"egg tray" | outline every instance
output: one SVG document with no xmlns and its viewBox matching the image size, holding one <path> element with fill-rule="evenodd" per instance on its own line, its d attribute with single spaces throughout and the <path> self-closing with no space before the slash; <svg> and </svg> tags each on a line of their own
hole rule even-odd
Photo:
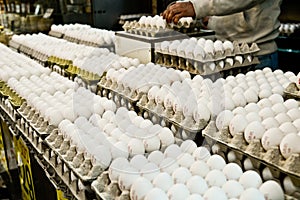
<svg viewBox="0 0 300 200">
<path fill-rule="evenodd" d="M 104 74 L 101 79 L 99 83 L 97 85 L 97 94 L 103 97 L 105 97 L 109 99 L 114 101 L 116 103 L 117 107 L 125 107 L 129 110 L 132 110 L 138 113 L 139 111 L 137 105 L 138 100 L 140 99 L 142 95 L 141 93 L 137 93 L 134 98 L 129 97 L 125 95 L 120 91 L 116 88 L 118 88 L 117 84 L 112 84 L 114 85 L 109 84 L 107 80 L 106 82 L 106 78 Z M 111 86 L 106 86 L 109 85 Z"/>
<path fill-rule="evenodd" d="M 214 121 L 211 121 L 207 127 L 201 132 L 210 146 L 217 144 L 220 146 L 220 150 L 217 152 L 224 157 L 229 151 L 233 151 L 236 155 L 237 161 L 241 161 L 247 158 L 251 160 L 254 168 L 260 172 L 264 167 L 268 167 L 271 172 L 273 177 L 279 180 L 282 180 L 282 177 L 290 177 L 292 181 L 296 186 L 300 187 L 300 154 L 294 154 L 286 160 L 282 156 L 278 147 L 265 151 L 262 146 L 260 140 L 254 140 L 248 145 L 242 133 L 236 134 L 233 138 L 231 135 L 228 128 L 224 128 L 223 130 L 218 132 Z M 300 198 L 300 190 L 299 194 L 295 194 L 297 198 Z M 242 166 L 242 163 L 237 163 Z"/>
<path fill-rule="evenodd" d="M 53 130 L 51 134 L 46 138 L 45 142 L 49 148 L 47 153 L 47 157 L 50 162 L 58 169 L 59 169 L 61 174 L 63 175 L 68 171 L 72 172 L 79 179 L 84 183 L 88 183 L 94 180 L 99 176 L 103 169 L 98 168 L 98 166 L 94 166 L 90 158 L 85 158 L 86 156 L 84 153 L 78 152 L 75 146 L 71 146 L 70 141 L 64 139 L 62 134 L 57 130 Z M 79 172 L 83 169 L 86 170 L 83 175 Z M 93 175 L 85 174 L 92 171 Z M 76 164 L 72 163 L 76 161 Z M 59 166 L 60 162 L 62 164 Z"/>
<path fill-rule="evenodd" d="M 16 42 L 12 40 L 11 39 L 8 43 L 8 46 L 13 49 L 17 51 L 18 53 L 21 45 L 21 44 Z"/>
<path fill-rule="evenodd" d="M 119 200 L 126 199 L 130 199 L 129 193 L 130 192 L 126 190 L 122 191 L 121 190 L 119 187 L 117 182 L 111 182 L 108 176 L 108 171 L 104 171 L 97 179 L 98 180 L 93 181 L 91 185 L 91 189 L 95 192 L 97 200 L 112 200 L 114 199 Z"/>
<path fill-rule="evenodd" d="M 231 55 L 223 58 L 211 61 L 200 61 L 198 60 L 185 58 L 176 56 L 177 55 L 164 54 L 160 52 L 156 52 L 155 59 L 157 64 L 163 65 L 163 66 L 176 68 L 176 69 L 189 71 L 190 73 L 195 75 L 199 74 L 204 76 L 218 74 L 222 73 L 225 74 L 229 74 L 233 71 L 237 69 L 241 69 L 252 66 L 260 63 L 257 57 L 253 56 L 252 57 L 252 53 L 238 55 L 242 57 L 242 63 L 235 58 L 235 57 Z M 209 68 L 209 65 L 213 62 L 215 65 L 215 69 L 213 70 Z M 227 62 L 227 59 L 232 59 L 232 63 Z"/>
<path fill-rule="evenodd" d="M 163 108 L 163 105 L 155 105 L 151 106 L 151 110 L 147 105 L 148 102 L 143 101 L 147 99 L 146 95 L 143 95 L 142 99 L 137 103 L 137 107 L 138 106 L 140 111 L 139 113 L 143 118 L 151 120 L 154 124 L 158 124 L 164 127 L 168 127 L 174 134 L 175 137 L 184 140 L 190 139 L 191 140 L 195 140 L 197 136 L 197 135 L 201 134 L 201 131 L 206 127 L 207 123 L 203 121 L 202 121 L 197 124 L 192 122 L 194 120 L 192 119 L 182 119 L 183 117 L 182 113 L 174 114 L 173 115 L 173 110 L 169 111 Z M 182 122 L 178 122 L 179 119 Z M 179 116 L 181 115 L 182 117 Z"/>
<path fill-rule="evenodd" d="M 296 83 L 290 83 L 284 91 L 284 97 L 287 99 L 294 99 L 298 101 L 299 103 L 300 101 L 300 90 L 299 85 L 298 87 Z"/>
<path fill-rule="evenodd" d="M 22 53 L 27 56 L 36 61 L 44 66 L 45 66 L 47 61 L 48 57 L 47 55 L 43 54 L 40 52 L 34 50 L 27 46 L 20 44 L 19 43 L 19 47 L 18 52 L 21 53 Z"/>
</svg>

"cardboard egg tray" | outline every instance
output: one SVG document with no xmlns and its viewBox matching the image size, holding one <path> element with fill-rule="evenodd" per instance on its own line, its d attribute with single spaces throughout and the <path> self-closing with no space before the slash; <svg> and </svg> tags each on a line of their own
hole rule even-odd
<svg viewBox="0 0 300 200">
<path fill-rule="evenodd" d="M 197 135 L 201 135 L 201 131 L 205 128 L 207 124 L 205 121 L 201 121 L 197 123 L 192 120 L 194 119 L 183 119 L 184 117 L 182 113 L 173 113 L 173 112 L 172 108 L 169 112 L 169 110 L 164 108 L 163 105 L 156 105 L 153 101 L 153 105 L 149 108 L 146 95 L 143 95 L 142 99 L 137 103 L 137 107 L 138 106 L 140 111 L 139 114 L 140 115 L 146 119 L 147 119 L 151 120 L 154 124 L 158 124 L 164 127 L 168 127 L 174 134 L 175 137 L 184 140 L 190 139 L 191 140 L 195 140 L 197 136 Z"/>
<path fill-rule="evenodd" d="M 255 140 L 248 144 L 247 144 L 242 133 L 236 134 L 233 138 L 231 135 L 228 128 L 221 130 L 223 131 L 218 132 L 214 121 L 211 121 L 208 126 L 204 129 L 202 133 L 206 140 L 210 146 L 217 144 L 220 148 L 217 153 L 225 157 L 229 151 L 233 151 L 236 157 L 236 161 L 241 167 L 245 167 L 242 161 L 248 158 L 250 159 L 255 170 L 260 173 L 266 166 L 271 172 L 273 177 L 278 180 L 283 180 L 283 177 L 289 176 L 295 186 L 300 187 L 300 154 L 294 154 L 287 159 L 283 158 L 278 147 L 265 151 L 262 146 L 260 140 Z M 297 193 L 290 195 L 298 200 L 300 197 L 300 191 L 297 191 Z"/>
<path fill-rule="evenodd" d="M 126 96 L 123 92 L 125 92 L 117 87 L 119 86 L 115 83 L 111 83 L 110 81 L 107 81 L 105 75 L 103 75 L 99 83 L 97 85 L 97 94 L 103 97 L 107 97 L 108 99 L 112 100 L 116 103 L 117 107 L 125 107 L 129 110 L 132 110 L 137 112 L 138 114 L 138 109 L 137 104 L 138 100 L 142 97 L 143 94 L 135 92 L 133 92 L 134 94 L 134 96 L 128 97 L 130 96 Z"/>
<path fill-rule="evenodd" d="M 8 43 L 8 46 L 14 50 L 18 52 L 19 52 L 21 44 L 18 43 L 12 40 L 11 39 Z"/>
<path fill-rule="evenodd" d="M 299 85 L 298 87 L 296 83 L 290 83 L 286 89 L 284 91 L 284 97 L 288 99 L 296 99 L 294 100 L 300 101 L 300 90 Z"/>
<path fill-rule="evenodd" d="M 188 70 L 191 74 L 210 75 L 223 73 L 226 74 L 234 74 L 240 72 L 233 72 L 237 69 L 242 69 L 246 67 L 258 64 L 259 62 L 257 57 L 252 55 L 259 50 L 258 46 L 254 43 L 250 46 L 246 43 L 240 45 L 233 41 L 234 47 L 234 51 L 230 53 L 230 49 L 223 52 L 217 52 L 213 55 L 209 54 L 206 55 L 206 58 L 200 59 L 194 59 L 185 57 L 181 57 L 176 54 L 168 52 L 164 52 L 158 49 L 155 50 L 156 63 L 164 66 L 171 67 L 181 70 Z M 242 56 L 242 62 L 238 61 L 234 56 Z M 212 63 L 216 64 L 215 65 L 215 69 L 213 70 L 208 66 Z M 231 63 L 226 59 L 229 59 L 233 62 Z M 244 70 L 247 71 L 248 69 Z"/>
<path fill-rule="evenodd" d="M 65 35 L 63 33 L 50 30 L 48 34 L 51 36 L 59 38 L 61 38 Z"/>
</svg>

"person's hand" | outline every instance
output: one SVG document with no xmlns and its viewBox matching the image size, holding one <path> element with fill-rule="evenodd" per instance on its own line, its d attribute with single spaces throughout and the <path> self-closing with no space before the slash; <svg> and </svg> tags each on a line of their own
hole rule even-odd
<svg viewBox="0 0 300 200">
<path fill-rule="evenodd" d="M 181 17 L 194 17 L 196 16 L 194 8 L 192 3 L 190 2 L 177 2 L 173 4 L 167 7 L 167 8 L 162 14 L 163 18 L 169 23 L 174 22 L 176 25 Z"/>
</svg>

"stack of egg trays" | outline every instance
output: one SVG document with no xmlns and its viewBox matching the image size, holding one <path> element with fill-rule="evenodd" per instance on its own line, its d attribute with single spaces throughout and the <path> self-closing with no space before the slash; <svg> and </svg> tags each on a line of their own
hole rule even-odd
<svg viewBox="0 0 300 200">
<path fill-rule="evenodd" d="M 125 107 L 129 110 L 135 111 L 135 112 L 139 113 L 137 103 L 142 96 L 143 95 L 142 93 L 138 93 L 135 97 L 130 97 L 125 95 L 120 91 L 118 91 L 118 85 L 109 83 L 109 82 L 106 78 L 105 73 L 104 73 L 97 85 L 97 94 L 103 97 L 105 97 L 109 99 L 114 101 L 116 103 L 117 107 Z"/>
<path fill-rule="evenodd" d="M 147 101 L 148 99 L 146 94 L 144 94 L 142 98 L 138 103 L 137 101 L 137 105 L 139 109 L 139 115 L 146 119 L 150 119 L 153 123 L 158 124 L 164 127 L 168 127 L 173 133 L 175 137 L 176 138 L 182 140 L 191 139 L 189 140 L 194 140 L 198 139 L 197 136 L 201 135 L 201 131 L 208 125 L 205 121 L 200 121 L 197 125 L 196 127 L 187 126 L 187 125 L 180 123 L 177 122 L 175 114 L 172 114 L 166 110 L 161 112 L 157 112 L 154 107 L 154 109 L 150 109 L 145 105 L 147 105 Z"/>
<path fill-rule="evenodd" d="M 164 29 L 160 28 L 144 27 L 140 27 L 139 23 L 137 21 L 133 21 L 128 24 L 124 26 L 123 27 L 123 28 L 127 33 L 145 36 L 148 37 L 156 37 L 169 36 L 181 34 L 197 33 L 201 31 L 201 28 L 200 21 L 195 21 L 189 25 L 185 26 L 177 24 L 167 24 L 167 27 Z"/>
<path fill-rule="evenodd" d="M 214 121 L 211 121 L 207 127 L 201 132 L 205 138 L 206 142 L 211 146 L 217 144 L 220 148 L 217 153 L 222 156 L 227 155 L 228 152 L 233 151 L 236 157 L 239 162 L 236 164 L 242 165 L 242 161 L 249 158 L 254 168 L 258 171 L 260 171 L 266 167 L 269 169 L 273 177 L 279 181 L 282 181 L 284 177 L 289 177 L 292 181 L 295 186 L 300 186 L 300 154 L 295 154 L 291 155 L 288 159 L 283 158 L 278 147 L 265 151 L 262 146 L 260 140 L 254 140 L 248 145 L 242 133 L 236 134 L 233 138 L 229 132 L 229 127 L 225 128 L 218 132 Z M 290 198 L 294 198 L 298 199 L 300 194 L 296 194 Z"/>
<path fill-rule="evenodd" d="M 245 68 L 243 67 L 254 65 L 259 63 L 258 58 L 252 55 L 256 52 L 260 50 L 259 49 L 256 43 L 252 43 L 250 46 L 246 43 L 242 43 L 240 46 L 235 40 L 233 43 L 234 48 L 233 52 L 227 50 L 223 52 L 217 52 L 214 54 L 206 54 L 205 58 L 201 58 L 197 59 L 194 58 L 180 57 L 175 53 L 167 52 L 169 53 L 163 52 L 158 49 L 155 50 L 156 58 L 156 63 L 159 64 L 170 67 L 173 67 L 177 69 L 189 71 L 192 74 L 199 74 L 205 76 L 205 75 L 220 74 L 223 70 L 225 74 L 226 73 L 233 74 L 229 71 L 232 71 L 238 68 Z M 216 64 L 216 68 L 213 72 L 208 66 L 212 63 Z M 234 58 L 237 56 L 242 56 L 242 63 Z M 233 61 L 232 65 L 225 60 L 230 57 Z M 206 72 L 204 68 L 208 70 Z"/>
<path fill-rule="evenodd" d="M 294 99 L 298 101 L 299 103 L 300 101 L 300 90 L 299 85 L 298 87 L 296 83 L 290 83 L 286 89 L 285 87 L 284 93 L 284 97 L 287 99 Z"/>
<path fill-rule="evenodd" d="M 53 129 L 49 136 L 44 140 L 45 146 L 46 144 L 46 149 L 43 155 L 44 159 L 50 164 L 57 174 L 70 189 L 73 194 L 80 197 L 80 199 L 85 199 L 84 196 L 86 192 L 90 190 L 90 184 L 98 177 L 86 176 L 88 175 L 83 176 L 78 172 L 78 168 L 75 168 L 71 163 L 72 160 L 70 161 L 66 159 L 66 155 L 68 151 L 70 152 L 74 150 L 75 155 L 74 155 L 73 159 L 79 159 L 84 157 L 83 153 L 77 154 L 76 153 L 75 147 L 70 147 L 70 149 L 62 152 L 59 148 L 63 145 L 71 141 L 64 141 L 60 144 L 56 142 L 60 137 L 62 140 L 62 135 L 58 129 Z M 88 159 L 83 162 L 88 166 L 92 166 L 91 160 Z M 52 137 L 53 141 L 49 138 Z"/>
</svg>

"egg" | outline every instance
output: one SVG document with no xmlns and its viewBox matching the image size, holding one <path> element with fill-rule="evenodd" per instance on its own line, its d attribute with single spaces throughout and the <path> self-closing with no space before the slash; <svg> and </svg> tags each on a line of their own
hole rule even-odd
<svg viewBox="0 0 300 200">
<path fill-rule="evenodd" d="M 283 112 L 278 114 L 275 116 L 275 119 L 279 122 L 277 123 L 282 124 L 286 122 L 290 122 L 291 120 L 291 118 L 285 113 L 287 112 Z"/>
<path fill-rule="evenodd" d="M 175 169 L 172 174 L 172 178 L 174 183 L 177 184 L 175 183 L 180 183 L 185 184 L 185 183 L 192 175 L 188 169 L 184 167 L 180 167 L 176 169 Z"/>
<path fill-rule="evenodd" d="M 285 199 L 285 196 L 283 191 L 281 187 L 276 181 L 270 180 L 265 182 L 260 186 L 259 191 L 264 195 L 265 199 L 274 200 L 278 200 Z"/>
<path fill-rule="evenodd" d="M 262 124 L 266 130 L 271 129 L 269 128 L 279 127 L 279 122 L 273 117 L 269 117 L 265 119 L 262 121 Z"/>
<path fill-rule="evenodd" d="M 254 121 L 259 121 L 260 123 L 261 119 L 261 118 L 257 112 L 249 112 L 246 116 L 246 121 L 247 119 L 248 123 L 250 123 Z"/>
<path fill-rule="evenodd" d="M 297 108 L 293 108 L 289 109 L 289 112 L 288 110 L 287 115 L 292 119 L 290 120 L 294 121 L 300 118 L 300 110 L 297 106 Z"/>
<path fill-rule="evenodd" d="M 281 105 L 284 101 L 282 96 L 278 94 L 272 94 L 272 95 L 267 98 L 273 103 L 271 104 L 275 105 L 277 103 L 281 103 Z"/>
<path fill-rule="evenodd" d="M 249 143 L 253 140 L 257 139 L 261 139 L 265 131 L 265 129 L 261 122 L 257 121 L 252 121 L 254 122 L 249 123 L 245 129 L 244 133 L 244 137 L 247 142 Z"/>
<path fill-rule="evenodd" d="M 196 150 L 197 146 L 196 143 L 192 140 L 186 140 L 182 142 L 180 146 L 181 151 L 184 152 L 191 154 L 194 154 L 192 153 Z"/>
<path fill-rule="evenodd" d="M 126 167 L 128 168 L 125 168 L 121 171 L 120 171 L 118 179 L 118 184 L 121 190 L 130 190 L 130 188 L 135 181 L 140 177 L 139 171 L 131 167 Z"/>
<path fill-rule="evenodd" d="M 166 172 L 170 174 L 172 174 L 174 170 L 178 169 L 179 167 L 179 166 L 176 161 L 176 160 L 170 157 L 166 157 L 168 158 L 164 158 L 161 162 L 159 166 L 162 172 Z"/>
<path fill-rule="evenodd" d="M 153 187 L 152 183 L 147 179 L 143 177 L 138 177 L 133 183 L 130 189 L 130 195 L 131 199 L 140 200 L 144 199 L 145 196 Z"/>
<path fill-rule="evenodd" d="M 159 168 L 156 164 L 152 163 L 148 163 L 143 166 L 143 167 L 140 171 L 142 176 L 146 178 L 150 181 L 151 181 L 160 173 L 160 169 Z"/>
<path fill-rule="evenodd" d="M 277 114 L 287 112 L 287 108 L 281 103 L 277 103 L 273 105 L 272 108 L 272 109 L 276 115 Z"/>
<path fill-rule="evenodd" d="M 235 93 L 232 97 L 232 99 L 236 107 L 241 106 L 245 106 L 247 102 L 245 96 L 241 93 Z"/>
<path fill-rule="evenodd" d="M 188 200 L 204 200 L 202 196 L 198 194 L 194 194 L 190 195 L 187 199 Z"/>
<path fill-rule="evenodd" d="M 257 112 L 257 114 L 260 110 L 260 107 L 255 103 L 249 103 L 245 106 L 245 110 L 249 113 L 250 112 Z"/>
<path fill-rule="evenodd" d="M 204 147 L 197 147 L 197 149 L 193 152 L 193 156 L 195 160 L 200 160 L 207 161 L 210 157 L 211 155 L 208 149 Z"/>
<path fill-rule="evenodd" d="M 263 194 L 256 188 L 246 188 L 248 189 L 244 190 L 239 199 L 242 200 L 254 200 L 252 199 L 259 200 L 263 200 L 265 199 Z"/>
<path fill-rule="evenodd" d="M 165 127 L 161 129 L 158 135 L 159 139 L 160 138 L 162 146 L 168 146 L 174 143 L 175 141 L 174 136 L 171 130 Z"/>
<path fill-rule="evenodd" d="M 183 153 L 177 157 L 177 163 L 182 167 L 184 167 L 189 168 L 194 162 L 195 161 L 192 155 L 188 153 Z"/>
<path fill-rule="evenodd" d="M 247 112 L 245 108 L 243 107 L 239 107 L 235 108 L 232 112 L 234 115 L 238 115 L 239 114 L 245 116 L 247 115 Z"/>
<path fill-rule="evenodd" d="M 195 194 L 205 195 L 204 194 L 205 192 L 208 188 L 206 181 L 200 176 L 196 176 L 198 175 L 194 176 L 193 176 L 188 179 L 186 183 L 187 188 L 189 189 L 190 193 Z"/>
<path fill-rule="evenodd" d="M 226 200 L 228 199 L 225 192 L 219 187 L 213 186 L 214 187 L 210 187 L 205 193 L 203 197 L 205 198 L 203 199 L 210 200 L 217 200 L 215 199 L 222 200 Z"/>
<path fill-rule="evenodd" d="M 169 189 L 167 193 L 168 197 L 168 199 L 173 200 L 178 200 L 187 199 L 190 194 L 190 193 L 187 187 L 183 184 L 182 184 L 178 183 L 180 184 L 175 184 Z"/>
<path fill-rule="evenodd" d="M 237 181 L 235 180 L 230 180 L 226 182 L 222 187 L 223 190 L 226 194 L 228 198 L 237 198 L 241 195 L 244 190 L 243 186 Z"/>
<path fill-rule="evenodd" d="M 263 108 L 268 107 L 272 107 L 273 105 L 271 101 L 267 98 L 263 99 L 262 99 L 257 103 L 259 107 Z"/>
<path fill-rule="evenodd" d="M 243 173 L 242 169 L 241 168 L 238 164 L 234 163 L 228 163 L 223 169 L 222 171 L 226 177 L 228 181 L 229 180 L 239 180 L 239 179 Z M 235 173 L 232 173 L 233 172 Z"/>
<path fill-rule="evenodd" d="M 150 200 L 157 199 L 164 200 L 168 200 L 168 197 L 166 193 L 162 189 L 158 188 L 152 188 L 150 191 L 149 190 L 145 196 L 144 200 Z"/>
<path fill-rule="evenodd" d="M 222 130 L 224 128 L 228 127 L 230 122 L 234 116 L 232 112 L 228 110 L 225 110 L 223 111 L 217 116 L 216 121 L 216 127 L 219 129 L 217 130 Z"/>
<path fill-rule="evenodd" d="M 238 133 L 243 133 L 248 123 L 248 122 L 245 116 L 241 115 L 242 114 L 238 114 L 234 116 L 230 122 L 229 126 L 230 134 L 233 136 Z"/>
<path fill-rule="evenodd" d="M 280 129 L 278 128 L 272 128 L 268 130 L 263 134 L 263 136 L 261 140 L 263 148 L 267 151 L 268 150 L 279 145 L 280 143 L 280 142 L 284 136 L 284 135 Z"/>
<path fill-rule="evenodd" d="M 153 185 L 156 187 L 161 189 L 165 192 L 166 192 L 170 189 L 173 184 L 173 180 L 171 176 L 167 173 L 166 172 L 162 172 L 158 174 L 153 180 Z"/>
<path fill-rule="evenodd" d="M 194 175 L 198 175 L 202 177 L 202 178 L 206 178 L 205 177 L 210 170 L 208 165 L 203 161 L 201 160 L 197 160 L 199 161 L 196 161 L 191 165 L 190 170 L 193 176 Z"/>
<path fill-rule="evenodd" d="M 300 149 L 298 143 L 300 140 L 300 136 L 294 133 L 290 133 L 283 137 L 280 143 L 280 151 L 284 158 L 288 159 L 292 154 L 298 154 L 300 153 Z"/>
<path fill-rule="evenodd" d="M 243 189 L 254 188 L 259 188 L 262 183 L 262 180 L 259 174 L 256 172 L 252 170 L 247 170 L 249 171 L 244 172 L 239 179 L 239 183 L 245 188 Z"/>
<path fill-rule="evenodd" d="M 130 165 L 134 168 L 138 170 L 141 170 L 148 162 L 147 158 L 143 155 L 135 155 L 130 161 Z"/>
<path fill-rule="evenodd" d="M 279 126 L 279 128 L 282 132 L 285 136 L 286 135 L 290 133 L 297 133 L 298 131 L 296 127 L 291 123 L 293 122 L 285 122 Z"/>
<path fill-rule="evenodd" d="M 267 107 L 263 108 L 258 112 L 259 115 L 262 119 L 263 120 L 270 117 L 274 117 L 275 116 L 275 112 L 271 109 L 273 108 Z"/>
<path fill-rule="evenodd" d="M 128 148 L 127 147 L 126 143 L 122 141 L 119 141 L 115 143 L 111 148 L 111 152 L 112 156 L 114 159 L 120 157 L 128 158 L 129 156 Z"/>
<path fill-rule="evenodd" d="M 206 162 L 207 162 L 207 164 L 212 171 L 214 169 L 221 170 L 225 167 L 226 163 L 224 159 L 219 155 L 213 155 L 211 156 L 210 156 Z"/>
</svg>

